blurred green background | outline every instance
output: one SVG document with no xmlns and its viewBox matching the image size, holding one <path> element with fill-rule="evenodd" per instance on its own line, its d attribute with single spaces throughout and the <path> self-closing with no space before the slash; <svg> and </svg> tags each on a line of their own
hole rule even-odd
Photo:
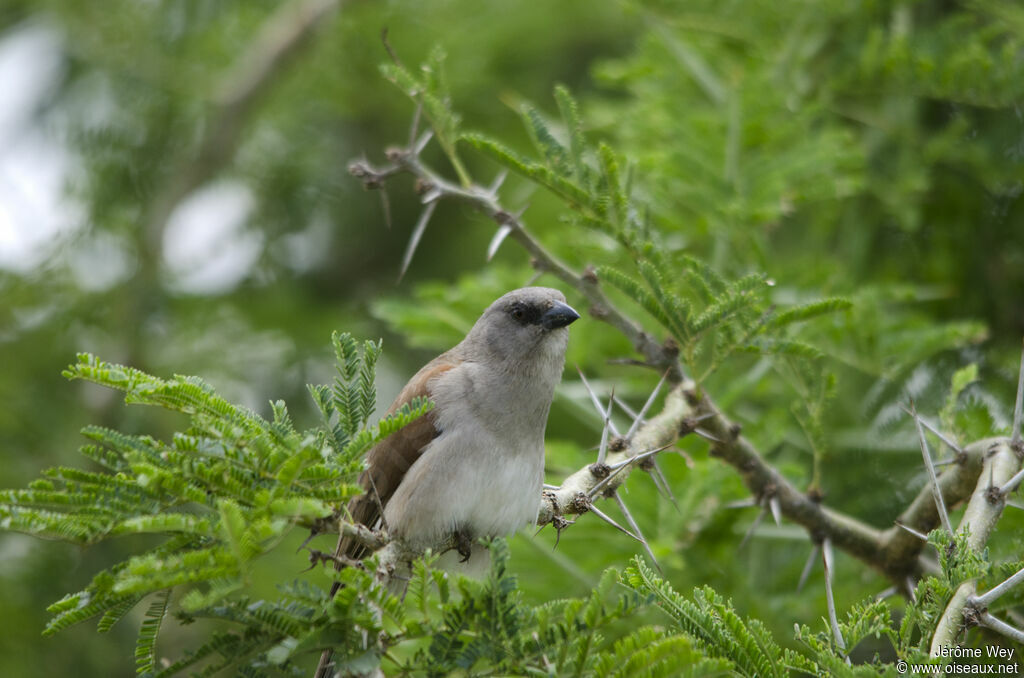
<svg viewBox="0 0 1024 678">
<path fill-rule="evenodd" d="M 283 67 L 234 132 L 237 146 L 176 204 L 166 224 L 155 218 L 207 131 L 229 74 L 279 2 L 6 0 L 0 8 L 0 416 L 0 487 L 21 487 L 50 465 L 81 465 L 78 431 L 86 422 L 165 436 L 182 422 L 160 413 L 126 407 L 111 392 L 62 380 L 59 372 L 81 350 L 156 373 L 200 374 L 228 398 L 267 413 L 269 399 L 285 398 L 299 424 L 313 424 L 304 384 L 331 379 L 330 331 L 384 338 L 381 406 L 424 361 L 456 342 L 490 300 L 532 277 L 527 256 L 510 242 L 486 265 L 492 223 L 458 205 L 441 205 L 404 279 L 396 284 L 401 256 L 421 206 L 405 180 L 389 186 L 390 227 L 378 194 L 365 192 L 345 169 L 356 156 L 379 162 L 387 145 L 405 142 L 414 108 L 377 70 L 388 58 L 380 32 L 404 64 L 415 67 L 438 45 L 447 53 L 446 78 L 464 124 L 527 150 L 519 109 L 525 101 L 556 118 L 552 88 L 563 82 L 579 100 L 589 139 L 608 141 L 630 164 L 636 194 L 648 207 L 660 247 L 703 257 L 726 276 L 766 271 L 781 305 L 836 294 L 854 299 L 854 310 L 815 324 L 810 338 L 825 355 L 817 367 L 838 379 L 834 397 L 823 404 L 823 486 L 829 505 L 885 527 L 924 483 L 918 449 L 896 403 L 909 392 L 928 415 L 939 410 L 953 370 L 977 362 L 981 377 L 961 397 L 962 429 L 981 436 L 1008 427 L 1024 311 L 1024 12 L 1015 2 L 531 2 L 346 2 Z M 816 624 L 825 611 L 820 568 L 800 594 L 795 585 L 810 549 L 805 533 L 790 525 L 761 527 L 741 551 L 737 547 L 755 514 L 722 506 L 746 495 L 736 474 L 688 441 L 692 464 L 675 455 L 662 461 L 678 504 L 659 497 L 649 477 L 630 478 L 626 496 L 669 578 L 680 591 L 707 582 L 790 643 L 793 622 Z M 123 623 L 102 637 L 88 623 L 51 640 L 40 637 L 49 604 L 133 547 L 125 540 L 86 550 L 5 533 L 0 544 L 0 676 L 133 675 L 133 626 Z M 814 405 L 815 386 L 801 370 L 757 356 L 741 356 L 713 375 L 707 389 L 769 458 L 802 488 L 811 480 L 811 446 L 797 415 Z M 629 345 L 608 327 L 587 318 L 573 326 L 568 369 L 549 424 L 549 477 L 553 482 L 591 459 L 601 428 L 571 365 L 639 407 L 658 376 L 607 360 L 630 356 Z M 637 544 L 585 516 L 553 548 L 552 531 L 513 539 L 513 566 L 531 603 L 586 590 L 606 566 L 625 564 Z M 574 265 L 630 263 L 610 240 L 565 221 L 556 200 L 510 178 L 501 195 L 550 248 Z M 884 588 L 888 583 L 856 561 L 840 555 L 837 597 L 841 608 Z M 300 556 L 268 565 L 267 580 L 287 578 L 306 566 Z M 467 151 L 470 175 L 487 184 L 498 168 Z M 161 637 L 161 653 L 175 657 L 183 635 L 172 630 Z M 1021 511 L 1009 512 L 999 530 L 1021 532 Z M 434 148 L 427 159 L 449 171 Z"/>
</svg>

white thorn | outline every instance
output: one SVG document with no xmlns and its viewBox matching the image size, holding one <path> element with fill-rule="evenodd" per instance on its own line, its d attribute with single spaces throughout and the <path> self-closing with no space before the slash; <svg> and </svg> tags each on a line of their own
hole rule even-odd
<svg viewBox="0 0 1024 678">
<path fill-rule="evenodd" d="M 429 130 L 425 131 L 416 142 L 414 148 L 414 154 L 418 155 L 422 152 L 433 136 L 433 130 Z"/>
<path fill-rule="evenodd" d="M 782 518 L 780 502 L 777 496 L 772 496 L 769 500 L 769 506 L 774 520 L 777 526 L 781 526 L 781 520 Z"/>
<path fill-rule="evenodd" d="M 917 416 L 921 424 L 949 447 L 959 454 L 963 454 L 963 449 L 948 437 L 943 434 L 939 429 L 931 424 L 925 419 L 918 414 Z M 914 416 L 916 414 L 901 403 L 900 406 L 903 411 L 909 415 Z"/>
<path fill-rule="evenodd" d="M 692 430 L 695 434 L 709 441 L 717 444 L 721 444 L 724 442 L 713 435 L 699 428 Z"/>
<path fill-rule="evenodd" d="M 614 497 L 619 507 L 627 521 L 640 538 L 645 550 L 651 559 L 657 569 L 661 572 L 661 568 L 647 541 L 644 537 L 640 528 L 623 500 L 616 492 Z"/>
<path fill-rule="evenodd" d="M 594 407 L 603 418 L 605 417 L 605 409 L 601 404 L 595 392 L 591 387 L 588 381 L 579 366 L 577 366 L 577 370 L 586 389 L 591 398 Z M 617 436 L 619 436 L 619 432 L 613 422 L 609 421 L 612 433 Z"/>
<path fill-rule="evenodd" d="M 1023 469 L 1017 473 L 1000 488 L 1001 493 L 1004 495 L 1014 492 L 1024 479 L 1024 469 Z"/>
<path fill-rule="evenodd" d="M 413 147 L 417 136 L 423 107 L 422 99 L 417 99 L 417 103 L 411 125 L 410 126 L 408 147 Z"/>
<path fill-rule="evenodd" d="M 613 471 L 637 462 L 654 455 L 674 445 L 674 442 L 660 447 L 645 451 L 634 456 L 629 457 L 610 466 Z"/>
<path fill-rule="evenodd" d="M 603 464 L 608 454 L 608 432 L 611 428 L 611 406 L 615 400 L 615 390 L 611 388 L 611 396 L 608 400 L 608 409 L 604 411 L 604 423 L 601 427 L 601 443 L 597 450 L 597 464 Z"/>
<path fill-rule="evenodd" d="M 425 205 L 434 203 L 443 196 L 443 191 L 437 187 L 433 187 L 425 193 L 421 198 L 421 203 Z"/>
<path fill-rule="evenodd" d="M 399 281 L 403 278 L 410 264 L 416 249 L 433 213 L 437 206 L 437 202 L 430 202 L 423 211 L 414 229 L 403 258 L 399 277 Z"/>
<path fill-rule="evenodd" d="M 492 196 L 495 195 L 500 188 L 503 184 L 508 175 L 508 170 L 503 168 L 489 187 L 488 191 Z"/>
<path fill-rule="evenodd" d="M 634 534 L 620 525 L 609 516 L 592 505 L 587 508 L 600 518 L 620 531 L 637 541 L 643 544 L 643 539 Z"/>
<path fill-rule="evenodd" d="M 920 440 L 922 454 L 925 465 L 928 471 L 937 508 L 941 521 L 944 527 L 950 535 L 954 534 L 946 508 L 934 466 L 931 459 L 921 421 L 917 414 L 912 400 L 911 402 L 911 415 L 913 416 Z"/>
<path fill-rule="evenodd" d="M 588 497 L 594 497 L 601 489 L 607 485 L 625 469 L 636 462 L 662 451 L 674 444 L 673 442 L 661 447 L 646 451 L 635 456 L 627 458 L 613 465 L 609 466 L 611 473 L 590 489 L 587 493 Z"/>
<path fill-rule="evenodd" d="M 830 623 L 833 633 L 834 639 L 839 649 L 845 654 L 845 643 L 838 622 L 832 588 L 833 572 L 834 574 L 833 563 L 832 546 L 830 538 L 826 537 L 823 542 L 822 548 L 826 585 L 826 600 Z"/>
<path fill-rule="evenodd" d="M 633 409 L 625 402 L 617 396 L 615 398 L 615 402 L 620 408 L 624 413 L 632 419 L 636 419 L 638 415 L 636 411 Z"/>
<path fill-rule="evenodd" d="M 895 521 L 895 525 L 902 529 L 921 540 L 927 542 L 929 538 L 925 534 L 897 520 Z"/>
<path fill-rule="evenodd" d="M 489 262 L 493 259 L 500 246 L 513 229 L 509 224 L 502 224 L 498 229 L 490 242 L 488 247 L 486 260 Z"/>
<path fill-rule="evenodd" d="M 892 596 L 898 593 L 898 588 L 895 584 L 878 593 L 872 598 L 876 601 L 883 600 Z"/>
<path fill-rule="evenodd" d="M 1016 447 L 1021 441 L 1021 435 L 1022 413 L 1024 413 L 1024 345 L 1022 345 L 1022 353 L 1019 372 L 1013 421 L 1013 430 L 1011 442 Z"/>
<path fill-rule="evenodd" d="M 661 483 L 659 489 L 672 504 L 677 512 L 681 513 L 677 500 L 666 477 L 659 464 L 656 457 L 652 461 L 652 478 L 656 480 L 656 484 Z"/>
<path fill-rule="evenodd" d="M 766 513 L 766 509 L 763 508 L 757 515 L 745 534 L 736 550 L 741 550 L 745 544 L 746 544 L 762 521 Z"/>
<path fill-rule="evenodd" d="M 815 561 L 816 561 L 820 548 L 816 543 L 812 549 L 801 573 L 797 588 L 797 594 L 801 591 L 810 575 Z"/>
<path fill-rule="evenodd" d="M 1018 629 L 1002 621 L 985 611 L 979 615 L 979 624 L 1019 643 L 1024 643 L 1024 630 Z"/>
<path fill-rule="evenodd" d="M 380 194 L 384 219 L 387 230 L 391 231 L 392 225 L 392 221 L 390 205 L 388 194 L 385 186 L 382 184 L 380 188 Z"/>
<path fill-rule="evenodd" d="M 974 602 L 981 608 L 987 608 L 997 599 L 1008 591 L 1024 581 L 1024 567 L 1016 573 L 987 592 L 974 598 Z"/>
<path fill-rule="evenodd" d="M 670 371 L 666 370 L 640 411 L 635 417 L 631 426 L 625 437 L 629 440 L 638 429 L 646 414 L 659 393 Z"/>
</svg>

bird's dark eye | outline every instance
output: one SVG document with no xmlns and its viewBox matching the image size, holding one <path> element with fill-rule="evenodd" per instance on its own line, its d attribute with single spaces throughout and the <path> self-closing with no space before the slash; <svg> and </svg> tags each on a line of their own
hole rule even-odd
<svg viewBox="0 0 1024 678">
<path fill-rule="evenodd" d="M 515 306 L 510 310 L 511 315 L 515 320 L 520 321 L 524 320 L 526 314 L 524 310 L 521 306 Z"/>
</svg>

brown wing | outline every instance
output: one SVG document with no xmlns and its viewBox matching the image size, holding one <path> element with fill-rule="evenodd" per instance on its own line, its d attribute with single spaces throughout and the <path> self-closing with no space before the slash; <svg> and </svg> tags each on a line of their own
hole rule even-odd
<svg viewBox="0 0 1024 678">
<path fill-rule="evenodd" d="M 430 411 L 377 444 L 367 455 L 368 467 L 360 476 L 359 481 L 365 492 L 349 502 L 348 509 L 352 521 L 373 527 L 380 518 L 382 511 L 398 487 L 408 470 L 421 454 L 425 446 L 437 436 L 435 411 Z M 456 363 L 446 353 L 433 360 L 421 369 L 402 390 L 386 413 L 392 414 L 416 397 L 430 397 L 428 384 L 438 376 L 455 367 Z M 338 546 L 338 554 L 354 558 L 363 558 L 368 554 L 366 548 L 348 539 L 341 539 Z"/>
</svg>

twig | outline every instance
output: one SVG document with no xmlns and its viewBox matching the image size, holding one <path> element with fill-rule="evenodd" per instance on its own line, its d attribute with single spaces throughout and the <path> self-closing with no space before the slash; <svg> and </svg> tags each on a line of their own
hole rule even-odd
<svg viewBox="0 0 1024 678">
<path fill-rule="evenodd" d="M 210 117 L 197 149 L 184 160 L 173 174 L 174 178 L 157 197 L 146 221 L 147 238 L 153 247 L 159 247 L 167 221 L 180 202 L 190 193 L 209 179 L 229 161 L 237 147 L 239 133 L 260 98 L 268 91 L 291 58 L 306 45 L 319 25 L 341 4 L 341 0 L 296 0 L 282 5 L 262 25 L 255 39 L 247 46 L 221 79 L 213 95 L 216 108 Z"/>
<path fill-rule="evenodd" d="M 592 315 L 620 331 L 649 364 L 666 371 L 675 388 L 667 395 L 661 413 L 640 425 L 622 450 L 607 454 L 608 466 L 630 458 L 639 450 L 652 450 L 673 444 L 680 436 L 691 432 L 713 443 L 711 453 L 736 468 L 755 497 L 774 496 L 780 514 L 806 528 L 816 543 L 828 536 L 831 544 L 876 567 L 902 586 L 908 577 L 916 576 L 923 568 L 919 560 L 923 543 L 897 526 L 883 532 L 853 518 L 827 508 L 798 490 L 775 469 L 766 463 L 757 450 L 692 382 L 684 379 L 676 346 L 659 343 L 606 298 L 593 271 L 574 272 L 528 232 L 520 216 L 505 208 L 492 188 L 469 183 L 465 187 L 445 179 L 420 161 L 420 146 L 387 150 L 388 164 L 377 168 L 364 161 L 353 162 L 349 170 L 371 189 L 397 173 L 412 175 L 431 200 L 452 199 L 482 212 L 500 226 L 510 226 L 509 236 L 527 251 L 537 272 L 550 273 L 570 286 L 588 301 Z M 968 497 L 980 471 L 984 443 L 978 442 L 966 447 L 955 463 L 932 483 L 946 504 L 953 505 Z M 585 496 L 610 475 L 598 475 L 590 465 L 568 476 L 558 489 L 545 491 L 538 518 L 540 526 L 563 514 L 576 513 L 571 503 L 579 492 Z M 931 485 L 923 490 L 900 517 L 905 526 L 927 533 L 939 519 Z M 623 467 L 602 485 L 612 491 L 625 481 L 632 464 Z M 692 422 L 699 416 L 706 420 L 699 429 Z M 597 402 L 596 409 L 604 415 L 606 409 Z"/>
<path fill-rule="evenodd" d="M 436 191 L 439 197 L 451 199 L 466 203 L 490 217 L 500 226 L 507 225 L 512 229 L 509 233 L 529 254 L 536 269 L 553 275 L 574 288 L 585 297 L 594 317 L 613 326 L 629 339 L 634 348 L 652 364 L 668 370 L 672 381 L 679 382 L 683 377 L 676 350 L 658 342 L 615 306 L 600 289 L 594 276 L 578 274 L 550 252 L 527 231 L 521 217 L 502 206 L 495 195 L 485 187 L 473 185 L 465 188 L 445 179 L 422 163 L 416 148 L 390 149 L 387 154 L 390 165 L 377 168 L 364 161 L 353 162 L 349 168 L 351 173 L 362 180 L 368 188 L 375 188 L 387 177 L 400 172 L 413 175 L 427 191 Z"/>
<path fill-rule="evenodd" d="M 378 551 L 391 541 L 386 534 L 372 529 L 366 526 L 361 524 L 342 521 L 340 525 L 341 536 L 349 538 L 372 551 Z"/>
</svg>

